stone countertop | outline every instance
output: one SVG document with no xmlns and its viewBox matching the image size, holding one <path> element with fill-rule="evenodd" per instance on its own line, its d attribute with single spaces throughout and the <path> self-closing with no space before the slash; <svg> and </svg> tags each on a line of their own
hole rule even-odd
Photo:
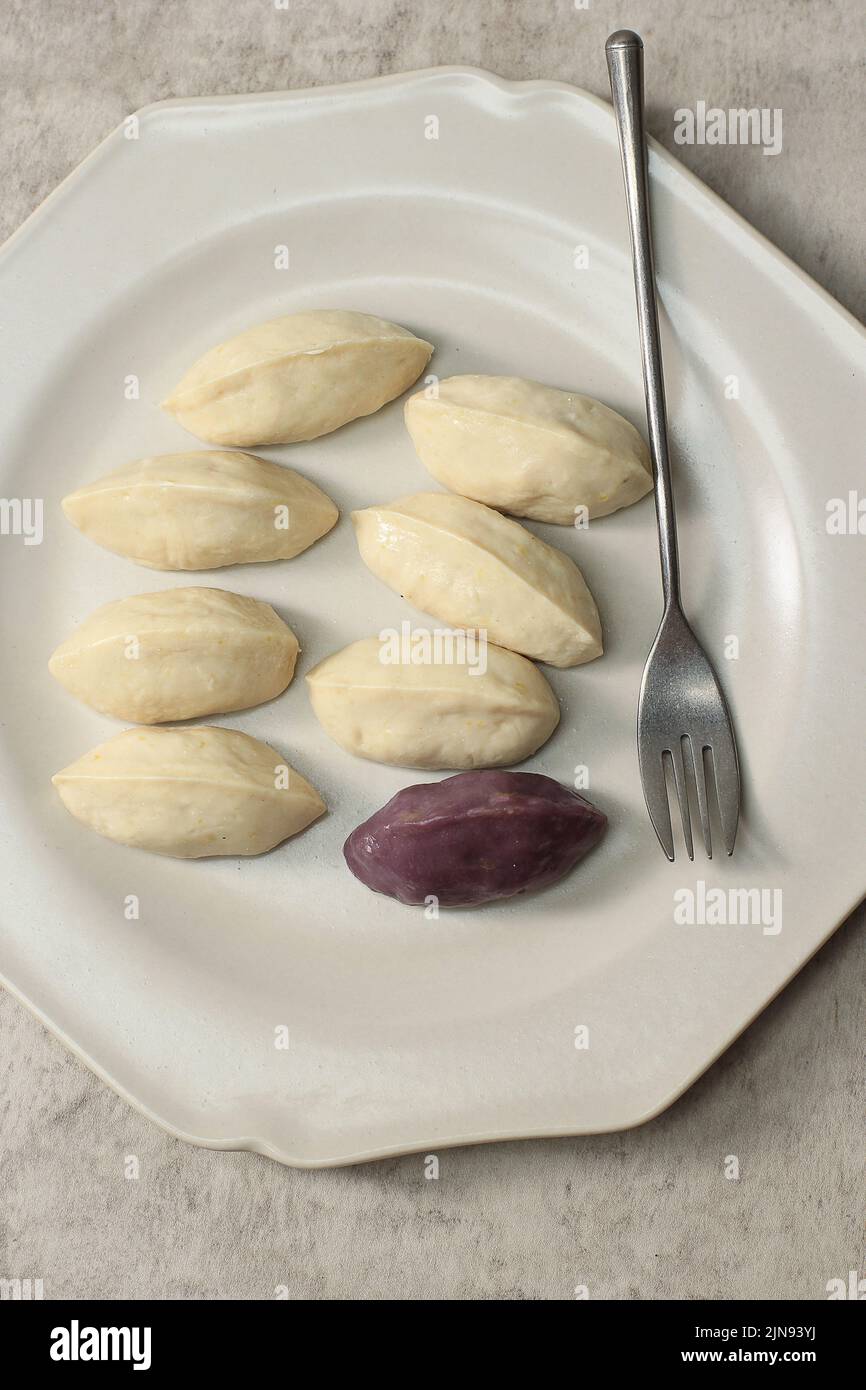
<svg viewBox="0 0 866 1390">
<path fill-rule="evenodd" d="M 593 1298 L 825 1298 L 827 1280 L 866 1268 L 862 1239 L 862 1004 L 865 980 L 862 907 L 723 1058 L 668 1112 L 637 1131 L 593 1138 L 524 1142 L 442 1152 L 439 1181 L 426 1181 L 421 1154 L 344 1170 L 290 1171 L 255 1155 L 198 1150 L 171 1139 L 127 1106 L 78 1063 L 10 996 L 0 993 L 0 1173 L 0 1278 L 43 1278 L 46 1298 L 271 1298 L 282 1288 L 294 1299 L 569 1299 L 584 1284 Z M 53 0 L 6 0 L 0 48 L 0 152 L 4 174 L 0 238 L 9 233 L 128 112 L 162 97 L 295 88 L 449 63 L 473 64 L 512 78 L 555 77 L 608 97 L 603 41 L 614 27 L 636 27 L 647 44 L 648 127 L 661 142 L 859 317 L 866 313 L 861 257 L 866 195 L 859 163 L 866 138 L 860 59 L 866 39 L 866 12 L 858 0 L 628 0 L 449 0 L 331 0 L 94 0 L 84 7 Z M 674 143 L 674 112 L 702 100 L 709 106 L 782 109 L 784 150 L 771 158 L 752 148 Z M 729 1154 L 739 1158 L 739 1180 L 724 1176 Z M 124 1177 L 129 1154 L 139 1161 L 139 1180 Z"/>
</svg>

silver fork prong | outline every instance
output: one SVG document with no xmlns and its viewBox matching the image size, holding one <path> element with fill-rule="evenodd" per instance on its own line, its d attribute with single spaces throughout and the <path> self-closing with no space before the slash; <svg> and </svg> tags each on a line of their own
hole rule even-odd
<svg viewBox="0 0 866 1390">
<path fill-rule="evenodd" d="M 642 783 L 646 805 L 652 824 L 661 845 L 669 861 L 674 862 L 674 844 L 667 789 L 666 772 L 663 753 L 659 749 L 652 757 L 644 755 L 644 750 L 639 747 Z"/>
<path fill-rule="evenodd" d="M 730 728 L 714 736 L 710 752 L 717 795 L 722 835 L 726 850 L 729 857 L 733 852 L 738 827 L 740 798 L 740 787 L 737 749 Z"/>
<path fill-rule="evenodd" d="M 674 742 L 668 751 L 673 768 L 676 791 L 680 812 L 685 843 L 689 860 L 693 862 L 694 852 L 689 804 L 681 742 Z"/>
<path fill-rule="evenodd" d="M 705 848 L 708 858 L 712 860 L 712 842 L 705 768 L 703 741 L 690 736 L 687 740 L 691 754 L 701 823 Z"/>
</svg>

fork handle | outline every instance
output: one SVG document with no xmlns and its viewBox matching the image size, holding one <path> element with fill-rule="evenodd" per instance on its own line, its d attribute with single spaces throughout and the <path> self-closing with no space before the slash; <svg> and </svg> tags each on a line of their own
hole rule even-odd
<svg viewBox="0 0 866 1390">
<path fill-rule="evenodd" d="M 650 448 L 652 461 L 665 607 L 680 606 L 679 566 L 674 503 L 668 449 L 665 395 L 655 285 L 644 119 L 643 44 L 639 35 L 629 30 L 613 32 L 606 42 L 606 55 L 622 160 L 631 243 Z"/>
</svg>

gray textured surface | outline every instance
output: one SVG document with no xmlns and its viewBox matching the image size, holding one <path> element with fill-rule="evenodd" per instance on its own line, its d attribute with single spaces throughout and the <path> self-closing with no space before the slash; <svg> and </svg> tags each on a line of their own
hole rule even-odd
<svg viewBox="0 0 866 1390">
<path fill-rule="evenodd" d="M 299 1298 L 570 1298 L 581 1284 L 596 1298 L 823 1298 L 828 1279 L 866 1268 L 862 1237 L 862 1002 L 865 980 L 862 909 L 723 1059 L 668 1113 L 637 1132 L 594 1139 L 533 1142 L 443 1153 L 438 1181 L 426 1181 L 420 1155 L 349 1170 L 311 1173 L 286 1170 L 255 1156 L 193 1150 L 163 1135 L 97 1082 L 10 997 L 0 994 L 0 1277 L 43 1278 L 47 1297 L 271 1298 L 279 1286 Z M 647 83 L 651 131 L 698 174 L 861 318 L 866 310 L 861 258 L 866 195 L 857 167 L 866 138 L 860 62 L 866 31 L 861 0 L 650 0 L 576 8 L 572 0 L 459 0 L 450 4 L 295 0 L 279 11 L 272 0 L 6 0 L 0 47 L 0 157 L 4 174 L 0 235 L 6 236 L 128 111 L 166 96 L 297 87 L 451 62 L 478 64 L 510 77 L 557 77 L 606 96 L 603 39 L 613 27 L 636 26 L 652 49 Z M 782 107 L 785 151 L 772 159 L 753 149 L 673 145 L 673 111 L 703 98 L 709 105 Z M 740 1180 L 725 1178 L 725 1158 L 739 1158 Z M 139 1179 L 124 1177 L 129 1154 L 140 1161 Z"/>
</svg>

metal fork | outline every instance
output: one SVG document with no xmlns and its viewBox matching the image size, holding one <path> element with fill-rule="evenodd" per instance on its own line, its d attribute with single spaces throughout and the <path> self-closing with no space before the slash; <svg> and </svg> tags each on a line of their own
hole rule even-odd
<svg viewBox="0 0 866 1390">
<path fill-rule="evenodd" d="M 638 755 L 644 795 L 653 827 L 669 860 L 674 861 L 674 846 L 667 786 L 672 772 L 689 860 L 694 857 L 689 800 L 689 770 L 693 778 L 706 853 L 713 857 L 707 785 L 707 762 L 712 764 L 723 841 L 729 856 L 733 851 L 739 817 L 740 785 L 736 742 L 724 695 L 713 668 L 684 616 L 681 605 L 675 513 L 668 451 L 665 397 L 656 300 L 649 201 L 643 91 L 643 42 L 636 33 L 623 29 L 607 38 L 606 53 L 622 158 L 631 242 L 661 560 L 664 613 L 643 674 L 638 711 Z"/>
</svg>

